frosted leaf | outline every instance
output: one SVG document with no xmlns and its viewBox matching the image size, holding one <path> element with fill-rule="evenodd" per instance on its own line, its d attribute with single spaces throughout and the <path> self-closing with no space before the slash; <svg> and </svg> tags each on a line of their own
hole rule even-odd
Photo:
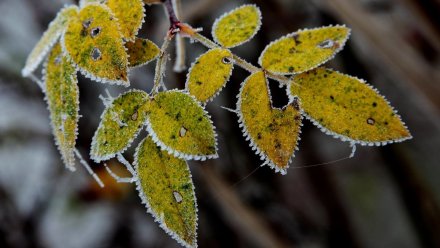
<svg viewBox="0 0 440 248">
<path fill-rule="evenodd" d="M 60 44 L 58 43 L 53 48 L 46 63 L 44 75 L 46 88 L 45 92 L 51 119 L 51 122 L 56 143 L 63 159 L 63 161 L 67 168 L 71 169 L 75 169 L 75 162 L 74 151 L 76 142 L 78 126 L 79 98 L 79 92 L 75 67 L 63 56 Z"/>
<path fill-rule="evenodd" d="M 285 174 L 289 163 L 294 154 L 299 138 L 300 130 L 302 119 L 298 100 L 293 98 L 288 105 L 282 109 L 273 108 L 271 102 L 267 79 L 266 78 L 264 72 L 257 72 L 247 78 L 242 85 L 237 104 L 240 118 L 239 120 L 246 138 L 250 140 L 252 148 L 257 151 L 256 153 L 264 160 L 266 164 L 273 168 L 278 172 Z"/>
<path fill-rule="evenodd" d="M 66 52 L 68 56 L 78 67 L 84 75 L 94 80 L 104 82 L 121 84 L 127 86 L 129 85 L 128 76 L 128 61 L 126 52 L 122 40 L 122 36 L 119 30 L 119 24 L 107 6 L 100 4 L 88 4 L 80 11 L 78 16 L 70 20 L 62 41 L 63 48 Z M 96 32 L 99 27 L 99 33 Z"/>
<path fill-rule="evenodd" d="M 186 247 L 197 247 L 197 211 L 195 194 L 190 172 L 186 161 L 174 157 L 161 150 L 153 141 L 151 137 L 147 137 L 140 144 L 136 151 L 134 164 L 138 176 L 137 185 L 137 189 L 143 202 L 147 206 L 147 211 L 153 215 L 155 219 L 166 232 L 180 243 Z"/>
<path fill-rule="evenodd" d="M 219 93 L 229 80 L 233 69 L 232 54 L 228 49 L 217 48 L 211 50 L 200 56 L 192 66 L 187 76 L 186 88 L 190 94 L 196 97 L 200 102 L 205 103 L 211 100 Z"/>
<path fill-rule="evenodd" d="M 147 125 L 148 129 L 154 140 L 160 147 L 177 157 L 187 159 L 203 160 L 217 157 L 217 149 L 216 136 L 213 125 L 208 114 L 199 104 L 194 98 L 184 92 L 173 90 L 159 93 L 151 101 Z"/>
<path fill-rule="evenodd" d="M 125 39 L 129 40 L 134 41 L 138 31 L 141 27 L 145 17 L 144 8 L 144 4 L 142 0 L 107 0 L 106 3 L 112 11 L 117 19 L 118 19 L 122 34 Z"/>
<path fill-rule="evenodd" d="M 313 69 L 326 62 L 342 49 L 349 37 L 350 33 L 350 29 L 344 26 L 330 26 L 307 30 L 301 30 L 283 37 L 273 42 L 266 47 L 259 59 L 259 64 L 265 69 L 273 73 L 287 75 L 301 73 Z"/>
<path fill-rule="evenodd" d="M 383 97 L 374 89 L 362 80 L 325 68 L 319 68 L 312 71 L 298 75 L 294 80 L 295 84 L 291 84 L 290 89 L 291 95 L 297 95 L 301 100 L 304 114 L 326 133 L 333 135 L 340 138 L 344 141 L 350 141 L 354 144 L 358 143 L 364 145 L 381 145 L 393 142 L 402 141 L 411 138 L 409 131 L 401 120 L 400 117 Z"/>
<path fill-rule="evenodd" d="M 256 5 L 244 5 L 240 7 L 229 12 L 225 14 L 215 21 L 212 32 L 215 41 L 223 47 L 230 48 L 238 46 L 248 41 L 253 38 L 260 28 L 261 24 L 261 13 L 259 9 Z"/>
<path fill-rule="evenodd" d="M 107 160 L 124 151 L 128 147 L 144 125 L 147 117 L 148 103 L 148 94 L 142 91 L 129 91 L 114 100 L 108 108 L 104 112 L 102 116 L 100 125 L 93 138 L 91 152 L 91 158 L 97 162 Z"/>
<path fill-rule="evenodd" d="M 148 39 L 136 38 L 134 42 L 127 42 L 125 45 L 127 49 L 127 52 L 129 56 L 129 66 L 133 68 L 133 67 L 137 67 L 142 66 L 156 59 L 160 54 L 160 50 L 158 46 L 154 43 Z"/>
<path fill-rule="evenodd" d="M 22 71 L 22 75 L 26 77 L 30 75 L 38 66 L 53 46 L 57 42 L 67 26 L 68 21 L 72 18 L 78 14 L 78 8 L 75 6 L 67 6 L 59 11 L 59 12 L 55 19 L 50 23 L 48 28 L 34 48 L 28 57 L 25 66 Z"/>
</svg>

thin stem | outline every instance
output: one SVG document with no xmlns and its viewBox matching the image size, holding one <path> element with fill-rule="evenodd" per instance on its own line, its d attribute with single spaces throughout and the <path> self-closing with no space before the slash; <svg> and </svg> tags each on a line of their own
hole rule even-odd
<svg viewBox="0 0 440 248">
<path fill-rule="evenodd" d="M 134 169 L 133 168 L 133 167 L 128 161 L 122 154 L 118 153 L 117 156 L 117 160 L 125 166 L 130 173 L 134 176 L 136 176 L 137 175 Z"/>
<path fill-rule="evenodd" d="M 41 89 L 44 93 L 45 91 L 45 86 L 44 82 L 43 82 L 39 79 L 38 78 L 38 77 L 31 73 L 29 76 L 30 79 L 36 83 L 37 83 L 37 84 Z"/>
<path fill-rule="evenodd" d="M 164 0 L 162 1 L 169 19 L 170 23 L 170 30 L 178 29 L 178 24 L 181 22 L 176 14 L 174 6 L 174 1 L 172 0 Z"/>
<path fill-rule="evenodd" d="M 154 95 L 159 91 L 166 67 L 166 63 L 168 56 L 166 52 L 171 40 L 174 36 L 169 32 L 162 45 L 160 55 L 156 63 L 155 73 L 154 84 L 151 94 Z"/>
<path fill-rule="evenodd" d="M 179 32 L 176 36 L 176 58 L 174 66 L 174 71 L 177 72 L 183 72 L 186 68 L 186 53 L 184 40 L 182 36 Z M 180 19 L 181 21 L 181 0 L 173 0 L 172 5 L 173 3 L 175 15 L 179 21 Z"/>
<path fill-rule="evenodd" d="M 133 176 L 134 177 L 128 178 L 123 178 L 117 175 L 108 167 L 106 163 L 104 163 L 104 166 L 107 171 L 111 177 L 112 177 L 119 183 L 133 183 L 135 182 L 137 178 Z"/>
<path fill-rule="evenodd" d="M 92 169 L 90 165 L 85 161 L 80 153 L 77 149 L 74 149 L 75 154 L 78 158 L 80 162 L 86 169 L 89 173 L 95 180 L 100 187 L 103 188 L 104 186 L 103 182 L 100 179 L 97 175 Z"/>
</svg>

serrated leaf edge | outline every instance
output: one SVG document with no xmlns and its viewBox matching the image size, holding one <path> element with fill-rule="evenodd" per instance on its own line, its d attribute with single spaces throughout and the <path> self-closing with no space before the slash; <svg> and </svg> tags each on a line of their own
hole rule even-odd
<svg viewBox="0 0 440 248">
<path fill-rule="evenodd" d="M 55 129 L 55 125 L 54 127 L 52 116 L 49 114 L 50 123 L 54 140 L 58 151 L 60 152 L 65 167 L 71 171 L 75 171 L 76 170 L 75 163 L 71 164 L 69 164 L 65 157 L 57 138 L 56 139 Z M 78 103 L 76 123 L 75 134 L 75 144 L 76 146 L 76 141 L 78 137 L 78 132 L 80 115 L 79 114 L 80 110 L 79 99 L 79 91 L 77 75 L 77 70 L 75 70 L 75 72 L 71 75 L 76 78 L 75 79 L 78 92 L 76 99 L 77 103 Z M 46 79 L 48 62 L 48 58 L 43 66 L 42 72 L 44 85 L 45 87 L 43 90 L 44 95 L 44 99 L 47 103 L 46 107 L 49 112 L 49 113 L 52 113 L 51 112 L 49 108 L 49 101 L 46 86 L 47 88 Z M 71 156 L 73 157 L 73 161 L 75 161 L 75 155 L 73 149 L 72 152 Z"/>
<path fill-rule="evenodd" d="M 292 33 L 283 36 L 273 41 L 267 45 L 260 55 L 258 59 L 258 64 L 262 67 L 263 57 L 264 55 L 271 46 L 281 40 L 292 37 L 297 34 L 301 32 L 318 30 L 324 28 L 329 28 L 333 27 L 340 28 L 345 28 L 349 31 L 348 32 L 346 39 L 341 43 L 339 48 L 335 50 L 333 55 L 328 58 L 315 66 L 309 69 L 297 72 L 292 73 L 278 72 L 270 70 L 270 72 L 276 75 L 295 75 L 303 73 L 317 68 L 321 66 L 334 58 L 339 52 L 343 50 L 347 42 L 351 36 L 351 29 L 345 25 L 341 25 L 337 24 L 338 25 L 331 25 L 314 28 L 309 29 L 307 28 L 298 30 Z"/>
<path fill-rule="evenodd" d="M 128 64 L 128 67 L 129 71 L 146 65 L 154 61 L 159 58 L 160 54 L 160 48 L 154 42 L 149 39 L 143 38 L 139 38 L 142 39 L 147 40 L 154 44 L 158 49 L 159 51 L 159 53 L 154 57 L 150 60 L 146 62 L 135 66 L 131 66 L 129 62 Z M 131 56 L 127 53 L 127 59 L 131 58 L 129 57 Z M 126 50 L 128 53 L 128 48 L 127 48 L 124 46 Z M 133 40 L 132 42 L 134 42 Z"/>
<path fill-rule="evenodd" d="M 261 150 L 248 131 L 244 122 L 244 118 L 241 112 L 241 96 L 243 92 L 245 86 L 248 80 L 251 75 L 241 84 L 240 91 L 237 97 L 238 101 L 237 102 L 237 114 L 239 118 L 238 123 L 239 121 L 239 126 L 242 130 L 243 135 L 248 142 L 249 140 L 249 145 L 256 155 L 258 155 L 263 162 L 262 166 L 267 165 L 271 168 L 275 170 L 275 172 L 279 173 L 283 175 L 286 175 L 292 161 L 295 156 L 295 151 L 299 151 L 299 142 L 301 139 L 301 135 L 302 133 L 301 128 L 303 125 L 303 115 L 301 115 L 301 122 L 298 135 L 298 138 L 296 142 L 295 148 L 285 168 L 283 169 L 279 167 L 266 155 L 264 151 Z M 269 99 L 272 109 L 275 109 L 283 111 L 284 110 L 295 101 L 295 98 L 300 105 L 300 101 L 298 97 L 294 97 L 290 97 L 290 91 L 289 94 L 289 102 L 285 107 L 281 108 L 276 108 L 272 106 L 272 97 L 270 91 L 268 90 Z M 266 81 L 267 89 L 269 89 L 269 85 L 268 82 L 267 77 L 265 77 Z"/>
<path fill-rule="evenodd" d="M 259 31 L 261 29 L 262 23 L 262 19 L 263 19 L 261 11 L 259 7 L 255 4 L 245 4 L 243 5 L 238 7 L 223 14 L 215 20 L 211 32 L 211 34 L 215 42 L 216 43 L 225 48 L 229 49 L 237 47 L 252 40 Z M 235 11 L 245 7 L 250 7 L 248 6 L 254 7 L 257 11 L 257 13 L 259 17 L 259 21 L 257 25 L 257 27 L 252 35 L 246 40 L 233 46 L 226 47 L 222 45 L 220 41 L 217 38 L 215 31 L 217 28 L 220 21 L 225 17 Z"/>
<path fill-rule="evenodd" d="M 410 135 L 401 139 L 380 141 L 381 142 L 372 142 L 361 140 L 356 140 L 344 135 L 342 135 L 330 130 L 323 126 L 302 109 L 301 108 L 301 113 L 304 117 L 310 121 L 324 133 L 331 136 L 344 142 L 348 142 L 355 145 L 358 144 L 362 146 L 383 146 L 394 143 L 400 143 L 413 138 L 408 128 L 401 118 L 397 111 L 386 98 L 382 95 L 380 93 L 376 88 L 369 84 L 364 80 L 356 77 L 339 72 L 330 68 L 325 68 L 331 71 L 338 73 L 357 80 L 361 83 L 365 84 L 367 86 L 375 92 L 381 97 L 382 97 L 392 110 L 395 115 L 401 122 L 404 127 Z M 287 89 L 289 99 L 293 98 L 292 97 L 291 88 L 291 84 L 295 82 L 292 80 Z"/>
<path fill-rule="evenodd" d="M 67 29 L 65 29 L 61 37 L 61 45 L 63 53 L 74 66 L 76 67 L 77 71 L 80 71 L 82 75 L 94 81 L 99 82 L 104 84 L 117 85 L 121 85 L 127 87 L 131 86 L 130 85 L 129 77 L 128 58 L 127 49 L 125 46 L 124 42 L 122 41 L 122 45 L 127 55 L 126 58 L 126 62 L 125 60 L 127 67 L 126 66 L 127 76 L 127 81 L 119 80 L 111 80 L 107 78 L 99 77 L 94 76 L 93 74 L 89 72 L 85 69 L 76 64 L 70 55 L 65 45 L 65 34 Z M 87 6 L 93 5 L 102 7 L 108 11 L 113 17 L 115 21 L 119 23 L 119 20 L 115 17 L 113 13 L 109 7 L 103 4 L 91 3 L 84 5 Z M 118 26 L 118 30 L 117 30 L 122 40 L 122 34 L 119 25 L 116 26 Z"/>
<path fill-rule="evenodd" d="M 35 60 L 35 62 L 28 65 L 28 61 L 29 57 L 26 61 L 25 66 L 22 70 L 21 73 L 23 77 L 26 77 L 36 70 L 43 60 L 46 57 L 53 47 L 58 41 L 65 31 L 66 27 L 64 30 L 60 30 L 47 46 L 44 48 L 40 55 Z M 56 16 L 51 22 L 46 30 L 41 37 L 43 37 L 47 33 L 51 26 L 55 25 L 53 21 L 57 19 L 65 9 L 72 7 L 76 7 L 77 11 L 79 11 L 79 8 L 75 5 L 70 5 L 66 4 L 63 8 L 59 10 Z M 33 53 L 33 49 L 29 55 L 29 56 Z M 36 46 L 38 43 L 37 41 Z"/>
<path fill-rule="evenodd" d="M 138 35 L 139 31 L 145 22 L 146 15 L 145 6 L 145 2 L 144 4 L 143 0 L 138 0 L 142 5 L 142 20 L 140 24 L 136 29 L 135 34 L 134 32 L 133 38 L 125 38 L 125 41 L 135 41 L 135 39 Z M 97 2 L 93 3 L 86 3 L 82 0 L 80 0 L 79 4 L 79 8 L 82 9 L 87 6 L 93 4 L 99 4 L 106 5 L 97 0 Z M 110 8 L 109 9 L 113 16 L 116 17 L 116 16 Z M 133 67 L 131 68 L 135 68 L 137 67 Z M 106 6 L 108 7 L 107 4 Z M 118 22 L 119 24 L 119 19 Z M 120 29 L 119 31 L 121 31 Z"/>
<path fill-rule="evenodd" d="M 139 133 L 144 129 L 142 128 L 146 125 L 145 121 L 144 123 L 127 143 L 127 146 L 122 149 L 119 151 L 115 152 L 115 153 L 104 156 L 98 156 L 96 153 L 95 155 L 93 149 L 97 144 L 97 140 L 98 130 L 100 130 L 103 126 L 102 121 L 105 115 L 109 109 L 113 107 L 113 102 L 117 99 L 131 93 L 143 93 L 146 95 L 145 104 L 148 102 L 148 93 L 145 92 L 141 90 L 134 89 L 125 92 L 119 95 L 118 97 L 114 98 L 112 102 L 107 106 L 103 112 L 100 117 L 100 123 L 97 129 L 96 130 L 92 140 L 90 152 L 90 158 L 97 163 L 99 163 L 103 161 L 106 161 L 113 158 L 119 153 L 123 153 L 131 146 L 133 142 L 139 135 Z"/>
<path fill-rule="evenodd" d="M 205 161 L 208 159 L 218 159 L 218 144 L 216 128 L 213 123 L 209 114 L 204 107 L 199 104 L 202 109 L 204 114 L 207 116 L 210 123 L 213 128 L 214 137 L 215 143 L 215 147 L 216 153 L 208 155 L 188 154 L 180 152 L 168 146 L 160 140 L 152 127 L 149 116 L 147 117 L 146 124 L 146 128 L 148 132 L 151 136 L 154 142 L 163 150 L 167 152 L 171 155 L 177 158 L 187 160 L 194 160 Z M 197 103 L 201 103 L 194 97 L 187 92 L 183 90 L 178 90 L 174 89 L 165 92 L 179 92 L 189 96 Z"/>
<path fill-rule="evenodd" d="M 192 70 L 197 63 L 198 60 L 207 53 L 214 50 L 227 50 L 232 53 L 229 49 L 218 47 L 220 48 L 216 48 L 210 49 L 204 53 L 200 55 L 192 62 L 191 66 L 186 75 L 185 90 L 187 93 L 191 95 L 189 91 L 189 78 L 192 71 Z M 205 105 L 214 100 L 221 92 L 226 86 L 230 79 L 232 75 L 232 73 L 235 67 L 235 63 L 231 62 L 232 66 L 227 78 L 222 86 L 215 93 L 215 94 L 203 102 L 196 99 L 199 102 Z M 230 60 L 233 60 L 232 56 Z"/>
<path fill-rule="evenodd" d="M 158 223 L 161 228 L 169 235 L 180 244 L 185 247 L 190 248 L 194 248 L 198 247 L 196 242 L 195 247 L 189 244 L 179 237 L 174 231 L 170 230 L 157 214 L 153 211 L 147 198 L 144 193 L 142 189 L 142 184 L 138 176 L 136 182 L 136 189 L 141 199 L 142 204 L 144 204 L 147 210 L 147 212 L 153 216 L 155 222 Z M 198 215 L 198 211 L 197 198 L 195 192 L 195 187 L 192 179 L 192 175 L 187 161 L 184 161 L 188 167 L 191 183 L 192 181 L 192 191 L 194 196 L 194 200 L 196 212 L 195 227 L 196 230 L 195 235 L 195 239 L 197 243 Z M 139 170 L 138 160 L 137 160 L 140 147 L 148 137 L 142 140 L 138 146 L 135 151 L 134 160 L 134 168 L 137 174 Z"/>
</svg>

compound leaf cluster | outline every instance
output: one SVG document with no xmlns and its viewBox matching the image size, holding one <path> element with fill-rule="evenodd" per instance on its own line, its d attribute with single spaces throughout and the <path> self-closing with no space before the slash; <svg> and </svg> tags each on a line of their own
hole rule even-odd
<svg viewBox="0 0 440 248">
<path fill-rule="evenodd" d="M 131 144 L 142 129 L 146 128 L 148 135 L 136 148 L 134 170 L 127 161 L 123 162 L 134 176 L 129 182 L 136 182 L 141 199 L 164 230 L 185 247 L 197 247 L 197 210 L 195 193 L 187 160 L 203 160 L 217 158 L 217 135 L 210 117 L 204 106 L 220 93 L 229 80 L 235 66 L 241 66 L 252 74 L 242 83 L 235 112 L 244 135 L 264 163 L 284 175 L 298 147 L 303 117 L 309 119 L 324 132 L 355 145 L 383 145 L 412 138 L 410 133 L 393 108 L 377 91 L 361 80 L 321 66 L 342 49 L 350 35 L 350 29 L 344 26 L 331 26 L 296 32 L 280 38 L 269 44 L 260 55 L 259 62 L 260 68 L 255 67 L 232 53 L 230 49 L 248 42 L 256 35 L 261 25 L 261 12 L 256 5 L 244 5 L 223 15 L 215 21 L 212 31 L 214 42 L 200 35 L 188 25 L 175 24 L 169 33 L 180 32 L 207 45 L 210 49 L 197 58 L 188 71 L 185 90 L 159 90 L 163 77 L 163 67 L 167 59 L 165 41 L 161 50 L 152 40 L 136 37 L 145 17 L 144 4 L 156 4 L 164 1 L 155 0 L 80 0 L 80 7 L 70 6 L 62 9 L 31 53 L 22 72 L 24 76 L 30 76 L 49 52 L 44 69 L 44 89 L 49 107 L 55 139 L 65 164 L 69 169 L 74 169 L 74 152 L 78 126 L 79 96 L 77 81 L 77 71 L 96 81 L 129 85 L 129 69 L 147 64 L 158 59 L 153 91 L 149 94 L 140 90 L 131 90 L 110 101 L 105 101 L 106 107 L 101 117 L 101 122 L 93 137 L 90 155 L 94 161 L 101 162 L 122 154 Z M 282 108 L 273 108 L 268 78 L 277 79 L 291 101 Z"/>
</svg>

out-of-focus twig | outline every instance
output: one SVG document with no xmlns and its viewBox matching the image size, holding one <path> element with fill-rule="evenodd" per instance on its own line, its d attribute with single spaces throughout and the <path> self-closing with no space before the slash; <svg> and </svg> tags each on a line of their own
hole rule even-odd
<svg viewBox="0 0 440 248">
<path fill-rule="evenodd" d="M 203 165 L 200 170 L 202 170 L 200 174 L 208 190 L 212 193 L 213 197 L 217 202 L 225 216 L 225 220 L 229 221 L 229 224 L 235 229 L 237 233 L 241 233 L 254 247 L 269 247 L 273 248 L 280 247 L 287 247 L 284 243 L 277 238 L 267 226 L 258 216 L 258 215 L 243 203 L 238 197 L 218 175 L 210 169 L 208 165 Z"/>
</svg>

